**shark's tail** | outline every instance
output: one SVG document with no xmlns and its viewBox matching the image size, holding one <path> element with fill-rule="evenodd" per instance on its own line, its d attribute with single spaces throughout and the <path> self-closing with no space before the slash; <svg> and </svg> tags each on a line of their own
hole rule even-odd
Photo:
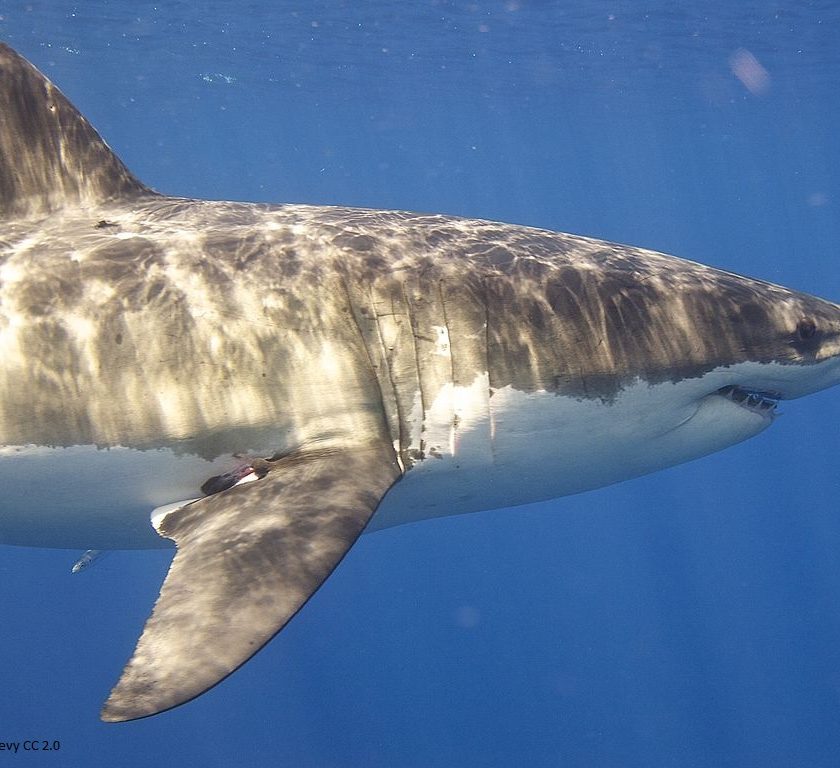
<svg viewBox="0 0 840 768">
<path fill-rule="evenodd" d="M 87 121 L 53 84 L 23 58 L 5 44 L 0 43 L 0 220 L 18 217 L 45 215 L 68 206 L 98 205 L 113 199 L 153 193 L 132 175 Z"/>
</svg>

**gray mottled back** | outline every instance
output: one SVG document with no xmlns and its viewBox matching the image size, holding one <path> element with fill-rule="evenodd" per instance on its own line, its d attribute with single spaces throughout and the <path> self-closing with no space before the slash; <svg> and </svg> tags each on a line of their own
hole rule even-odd
<svg viewBox="0 0 840 768">
<path fill-rule="evenodd" d="M 302 404 L 314 388 L 332 386 L 317 363 L 322 348 L 346 366 L 341 395 L 371 408 L 379 399 L 363 393 L 372 372 L 380 385 L 391 434 L 405 452 L 412 448 L 408 420 L 418 399 L 427 406 L 445 384 L 467 385 L 486 372 L 490 389 L 545 390 L 573 397 L 611 400 L 626 383 L 675 381 L 743 360 L 800 364 L 831 354 L 836 345 L 835 305 L 778 287 L 641 249 L 558 233 L 483 221 L 357 209 L 202 202 L 157 197 L 132 205 L 78 212 L 34 233 L 23 223 L 8 224 L 0 249 L 9 279 L 0 285 L 0 326 L 7 328 L 8 351 L 0 379 L 3 438 L 10 443 L 34 438 L 59 445 L 75 442 L 136 445 L 215 433 L 238 412 L 241 428 L 285 425 L 296 414 L 296 431 L 315 418 Z M 816 325 L 814 335 L 798 334 L 803 318 Z M 445 331 L 448 349 L 439 355 L 440 334 Z M 247 395 L 247 408 L 233 406 Z"/>
</svg>

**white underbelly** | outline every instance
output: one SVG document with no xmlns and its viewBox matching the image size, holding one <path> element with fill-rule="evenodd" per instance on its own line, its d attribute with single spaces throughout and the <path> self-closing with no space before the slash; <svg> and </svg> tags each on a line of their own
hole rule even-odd
<svg viewBox="0 0 840 768">
<path fill-rule="evenodd" d="M 746 410 L 724 398 L 708 394 L 727 384 L 733 372 L 722 369 L 701 379 L 651 385 L 641 381 L 624 389 L 613 402 L 565 397 L 547 391 L 524 393 L 508 387 L 494 392 L 488 409 L 463 408 L 464 416 L 452 420 L 449 433 L 437 431 L 444 436 L 386 497 L 368 528 L 368 532 L 411 521 L 526 504 L 595 489 L 697 458 L 747 439 L 768 427 L 772 420 Z"/>
<path fill-rule="evenodd" d="M 371 531 L 416 520 L 524 504 L 592 489 L 689 460 L 746 439 L 765 428 L 769 421 L 721 397 L 703 395 L 723 380 L 650 386 L 642 383 L 624 390 L 614 403 L 564 397 L 548 392 L 523 393 L 509 388 L 494 391 L 489 409 L 478 385 L 469 389 L 482 399 L 478 406 L 465 392 L 455 393 L 441 415 L 451 411 L 455 416 L 425 430 L 427 453 L 386 496 L 367 530 Z M 157 507 L 200 497 L 202 483 L 243 463 L 229 454 L 212 461 L 164 448 L 149 450 L 127 448 L 0 446 L 0 544 L 83 549 L 150 548 L 172 546 L 170 542 L 156 535 L 149 518 Z"/>
<path fill-rule="evenodd" d="M 156 507 L 201 496 L 200 487 L 208 479 L 229 469 L 236 460 L 229 455 L 211 462 L 192 454 L 179 455 L 168 449 L 140 450 L 121 447 L 102 449 L 89 445 L 63 448 L 39 446 L 8 446 L 0 449 L 0 543 L 47 547 L 89 549 L 150 548 L 173 546 L 171 542 L 157 535 L 150 523 L 150 515 Z"/>
</svg>

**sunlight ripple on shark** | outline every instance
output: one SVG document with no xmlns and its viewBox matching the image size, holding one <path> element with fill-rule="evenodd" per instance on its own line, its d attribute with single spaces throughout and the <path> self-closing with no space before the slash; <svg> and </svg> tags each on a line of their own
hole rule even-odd
<svg viewBox="0 0 840 768">
<path fill-rule="evenodd" d="M 807 295 L 639 248 L 525 227 L 445 216 L 346 208 L 201 201 L 163 196 L 136 180 L 82 116 L 44 76 L 8 47 L 0 45 L 0 485 L 0 543 L 94 550 L 178 546 L 173 562 L 139 642 L 101 714 L 108 721 L 131 720 L 172 708 L 201 694 L 238 668 L 286 624 L 334 569 L 360 533 L 406 522 L 528 503 L 597 488 L 708 454 L 755 435 L 773 423 L 777 400 L 803 396 L 840 382 L 840 306 Z"/>
</svg>

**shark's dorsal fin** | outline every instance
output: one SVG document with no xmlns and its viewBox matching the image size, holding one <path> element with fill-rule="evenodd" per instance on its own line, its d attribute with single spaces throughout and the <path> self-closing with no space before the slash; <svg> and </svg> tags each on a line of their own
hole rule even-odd
<svg viewBox="0 0 840 768">
<path fill-rule="evenodd" d="M 150 193 L 127 169 L 88 122 L 55 86 L 28 62 L 5 44 L 0 43 L 0 220 L 49 214 L 65 207 L 96 205 L 112 200 Z"/>
</svg>

